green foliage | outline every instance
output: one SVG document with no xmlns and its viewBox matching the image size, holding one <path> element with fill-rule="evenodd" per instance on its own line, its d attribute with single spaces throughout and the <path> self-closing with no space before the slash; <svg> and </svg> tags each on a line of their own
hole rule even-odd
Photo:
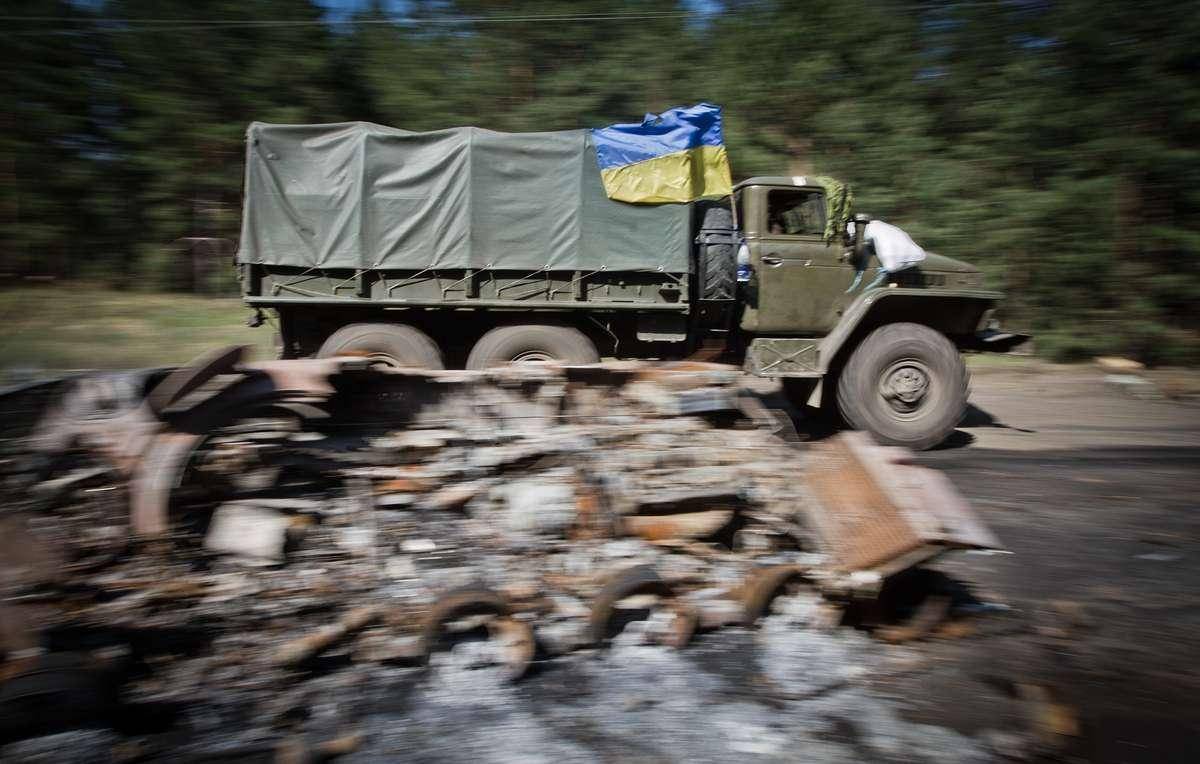
<svg viewBox="0 0 1200 764">
<path fill-rule="evenodd" d="M 1084 0 L 945 4 L 901 0 L 846 0 L 836 4 L 775 0 L 702 4 L 645 0 L 412 0 L 398 19 L 392 6 L 374 2 L 343 23 L 327 23 L 312 0 L 71 1 L 16 0 L 6 13 L 58 21 L 9 23 L 3 52 L 10 107 L 0 119 L 0 272 L 102 277 L 117 285 L 173 286 L 188 281 L 172 243 L 184 236 L 238 237 L 244 128 L 249 121 L 327 122 L 360 118 L 420 131 L 468 123 L 501 130 L 551 130 L 635 120 L 644 112 L 707 99 L 726 107 L 726 138 L 736 175 L 829 173 L 854 184 L 858 209 L 903 225 L 927 248 L 979 264 L 990 285 L 1009 292 L 1003 320 L 1038 333 L 1040 351 L 1059 358 L 1122 352 L 1153 363 L 1195 363 L 1200 353 L 1200 130 L 1200 16 L 1161 0 L 1133 4 Z M 147 25 L 113 19 L 155 19 Z"/>
</svg>

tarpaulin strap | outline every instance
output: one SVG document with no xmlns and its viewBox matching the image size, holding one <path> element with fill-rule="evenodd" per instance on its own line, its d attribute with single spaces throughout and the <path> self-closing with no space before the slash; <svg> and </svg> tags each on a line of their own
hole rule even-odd
<svg viewBox="0 0 1200 764">
<path fill-rule="evenodd" d="M 435 270 L 431 267 L 427 267 L 410 276 L 406 277 L 404 281 L 388 286 L 387 295 L 390 299 L 393 290 L 397 288 L 410 285 L 415 282 L 413 280 L 418 278 L 424 274 L 433 270 Z"/>
<path fill-rule="evenodd" d="M 320 270 L 319 266 L 310 266 L 287 282 L 278 286 L 285 287 L 290 287 L 305 279 L 306 276 L 313 271 Z"/>
<path fill-rule="evenodd" d="M 549 265 L 543 267 L 531 272 L 524 276 L 519 278 L 516 282 L 502 286 L 495 287 L 497 295 L 504 290 L 529 285 L 528 279 L 543 273 L 549 272 Z"/>
<path fill-rule="evenodd" d="M 568 287 L 572 287 L 576 284 L 584 279 L 596 274 L 607 270 L 607 266 L 603 266 L 600 268 L 587 273 L 584 273 L 573 279 L 568 283 Z"/>
<path fill-rule="evenodd" d="M 361 277 L 363 273 L 365 273 L 366 269 L 359 269 L 349 277 L 339 282 L 332 287 L 330 291 L 335 292 L 340 287 L 345 284 Z"/>
</svg>

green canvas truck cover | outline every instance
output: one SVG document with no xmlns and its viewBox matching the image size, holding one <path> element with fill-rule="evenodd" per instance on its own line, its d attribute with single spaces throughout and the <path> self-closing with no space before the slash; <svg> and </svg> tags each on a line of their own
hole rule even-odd
<svg viewBox="0 0 1200 764">
<path fill-rule="evenodd" d="M 503 133 L 469 127 L 419 133 L 360 122 L 319 125 L 275 125 L 255 122 L 247 130 L 244 214 L 238 262 L 319 269 L 399 269 L 638 270 L 689 271 L 691 240 L 689 204 L 635 205 L 607 199 L 590 137 L 586 130 L 531 133 Z"/>
</svg>

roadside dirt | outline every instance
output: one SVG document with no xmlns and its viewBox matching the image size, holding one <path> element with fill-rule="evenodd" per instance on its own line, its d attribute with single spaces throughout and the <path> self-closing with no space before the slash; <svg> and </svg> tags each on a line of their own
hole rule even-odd
<svg viewBox="0 0 1200 764">
<path fill-rule="evenodd" d="M 1194 742 L 1200 729 L 1200 676 L 1195 659 L 1195 636 L 1200 625 L 1200 507 L 1200 406 L 1186 400 L 1136 397 L 1092 367 L 1021 366 L 974 369 L 972 408 L 964 425 L 945 448 L 921 455 L 920 462 L 943 470 L 969 499 L 1013 554 L 1005 556 L 961 558 L 948 568 L 990 598 L 1012 606 L 1016 624 L 1040 647 L 1035 667 L 1077 712 L 1080 725 L 1077 752 L 1084 760 L 1106 762 L 1194 761 Z M 957 656 L 973 676 L 1003 667 L 1005 651 L 999 646 L 991 653 Z M 944 686 L 930 689 L 924 715 L 968 715 L 944 702 L 954 694 Z M 1199 374 L 1172 372 L 1175 389 L 1192 389 Z M 955 648 L 947 643 L 939 652 L 948 662 L 956 659 Z"/>
</svg>

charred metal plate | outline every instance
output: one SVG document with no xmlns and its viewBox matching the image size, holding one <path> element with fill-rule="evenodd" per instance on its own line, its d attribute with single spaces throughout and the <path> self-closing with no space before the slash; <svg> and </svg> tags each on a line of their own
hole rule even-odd
<svg viewBox="0 0 1200 764">
<path fill-rule="evenodd" d="M 219 348 L 203 355 L 186 366 L 174 371 L 152 389 L 145 399 L 152 411 L 158 415 L 215 376 L 228 373 L 245 360 L 249 350 L 248 345 L 235 345 Z"/>
<path fill-rule="evenodd" d="M 941 473 L 911 464 L 911 454 L 903 449 L 877 446 L 864 432 L 844 433 L 812 447 L 805 476 L 812 501 L 807 513 L 834 570 L 845 573 L 868 570 L 886 576 L 917 564 L 950 548 L 998 549 L 1001 543 L 981 522 L 958 491 Z"/>
</svg>

